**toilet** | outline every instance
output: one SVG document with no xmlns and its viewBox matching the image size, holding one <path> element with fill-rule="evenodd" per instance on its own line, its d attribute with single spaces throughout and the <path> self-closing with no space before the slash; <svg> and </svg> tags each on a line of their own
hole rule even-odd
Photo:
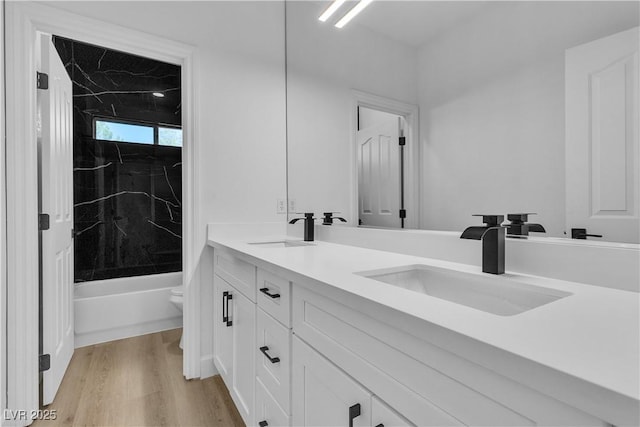
<svg viewBox="0 0 640 427">
<path fill-rule="evenodd" d="M 178 308 L 181 313 L 183 312 L 183 292 L 184 288 L 182 285 L 171 289 L 170 294 L 170 302 L 174 304 Z M 183 335 L 181 335 L 179 346 L 183 350 Z"/>
</svg>

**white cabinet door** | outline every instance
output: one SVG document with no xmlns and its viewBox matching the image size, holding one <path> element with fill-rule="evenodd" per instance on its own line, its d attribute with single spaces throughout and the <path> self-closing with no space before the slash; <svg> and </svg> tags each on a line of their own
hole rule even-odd
<svg viewBox="0 0 640 427">
<path fill-rule="evenodd" d="M 375 396 L 372 399 L 372 425 L 375 427 L 400 427 L 415 426 Z"/>
<path fill-rule="evenodd" d="M 268 391 L 264 384 L 257 377 L 256 382 L 256 423 L 258 427 L 290 427 L 290 418 L 286 411 L 280 407 L 274 398 Z"/>
<path fill-rule="evenodd" d="M 292 391 L 293 415 L 293 426 L 371 426 L 371 401 L 372 395 L 346 374 L 294 335 L 293 342 L 293 386 Z"/>
<path fill-rule="evenodd" d="M 253 425 L 255 382 L 255 341 L 256 305 L 222 278 L 216 274 L 214 280 L 214 362 L 220 373 L 240 414 L 247 425 Z"/>
<path fill-rule="evenodd" d="M 291 335 L 289 330 L 259 308 L 257 312 L 257 339 L 256 348 L 261 352 L 257 354 L 256 374 L 283 409 L 288 413 L 290 412 L 291 344 Z"/>
<path fill-rule="evenodd" d="M 570 49 L 566 51 L 565 79 L 566 101 L 566 160 L 567 235 L 571 228 L 585 228 L 587 233 L 602 235 L 604 240 L 617 242 L 640 243 L 640 166 L 638 74 L 639 70 L 638 45 L 639 31 L 637 27 Z"/>
<path fill-rule="evenodd" d="M 214 276 L 214 362 L 225 383 L 229 386 L 232 382 L 233 350 L 233 331 L 231 325 L 227 326 L 227 307 L 231 307 L 231 301 L 228 301 L 227 296 L 233 292 L 233 288 L 224 280 L 217 275 Z"/>
<path fill-rule="evenodd" d="M 230 326 L 233 336 L 233 357 L 231 394 L 241 415 L 247 425 L 253 425 L 255 384 L 255 362 L 256 350 L 255 346 L 256 340 L 255 336 L 256 326 L 256 305 L 245 296 L 235 289 L 227 297 L 230 302 L 229 318 Z"/>
</svg>

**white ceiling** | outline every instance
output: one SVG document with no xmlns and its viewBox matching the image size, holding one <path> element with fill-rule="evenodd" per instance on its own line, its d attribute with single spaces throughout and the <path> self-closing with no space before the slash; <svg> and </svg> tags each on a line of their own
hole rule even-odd
<svg viewBox="0 0 640 427">
<path fill-rule="evenodd" d="M 471 18 L 476 15 L 496 6 L 500 2 L 480 1 L 437 1 L 415 0 L 411 1 L 393 0 L 382 1 L 378 0 L 373 2 L 347 25 L 360 25 L 392 39 L 415 47 L 419 47 L 446 30 L 453 26 Z M 342 15 L 350 6 L 354 2 L 347 2 L 336 15 Z"/>
</svg>

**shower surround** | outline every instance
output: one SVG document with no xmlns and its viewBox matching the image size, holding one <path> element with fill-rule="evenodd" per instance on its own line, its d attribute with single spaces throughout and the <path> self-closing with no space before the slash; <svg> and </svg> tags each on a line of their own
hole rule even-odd
<svg viewBox="0 0 640 427">
<path fill-rule="evenodd" d="M 100 140 L 94 138 L 95 119 L 177 126 L 181 126 L 180 67 L 54 36 L 54 43 L 73 82 L 74 134 L 74 187 L 75 281 L 79 282 L 181 271 L 182 220 L 181 147 Z M 164 97 L 153 96 L 154 92 L 161 93 Z"/>
</svg>

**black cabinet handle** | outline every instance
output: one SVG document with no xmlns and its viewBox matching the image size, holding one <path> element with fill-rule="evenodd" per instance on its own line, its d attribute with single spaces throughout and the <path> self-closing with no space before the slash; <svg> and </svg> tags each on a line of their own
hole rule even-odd
<svg viewBox="0 0 640 427">
<path fill-rule="evenodd" d="M 229 294 L 227 291 L 224 291 L 222 297 L 222 322 L 227 322 L 228 320 L 227 311 L 226 313 L 227 305 L 226 301 Z"/>
<path fill-rule="evenodd" d="M 263 354 L 271 363 L 276 364 L 274 363 L 279 363 L 280 361 L 279 357 L 272 357 L 266 352 L 270 349 L 269 348 L 268 346 L 262 346 L 264 347 L 260 347 L 259 349 Z"/>
<path fill-rule="evenodd" d="M 261 421 L 258 424 L 259 427 L 266 427 L 268 426 L 268 422 L 265 420 Z"/>
<path fill-rule="evenodd" d="M 269 293 L 269 288 L 268 288 L 264 287 L 266 288 L 262 288 L 258 289 L 264 294 L 273 299 L 280 298 L 280 294 L 278 293 L 273 294 Z"/>
<path fill-rule="evenodd" d="M 375 426 L 376 427 L 385 427 L 383 423 L 381 423 Z"/>
<path fill-rule="evenodd" d="M 353 423 L 354 419 L 355 418 L 361 415 L 361 406 L 360 404 L 356 404 L 350 407 L 349 408 L 349 427 L 353 427 Z"/>
<path fill-rule="evenodd" d="M 224 292 L 227 294 L 226 299 L 226 326 L 229 327 L 233 325 L 232 320 L 230 320 L 229 311 L 229 300 L 231 300 L 233 299 L 233 295 L 229 292 Z"/>
</svg>

